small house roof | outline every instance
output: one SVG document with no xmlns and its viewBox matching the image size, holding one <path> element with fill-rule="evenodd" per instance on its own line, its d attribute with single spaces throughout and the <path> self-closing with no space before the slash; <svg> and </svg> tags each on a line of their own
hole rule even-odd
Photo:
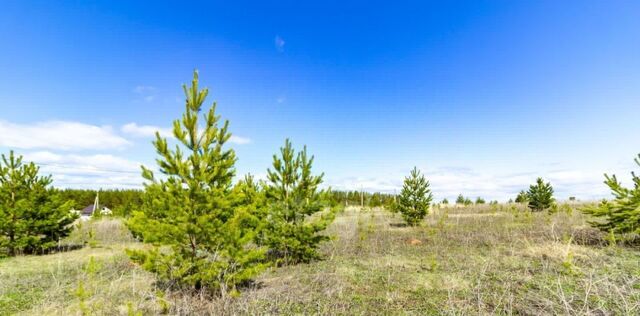
<svg viewBox="0 0 640 316">
<path fill-rule="evenodd" d="M 80 215 L 85 216 L 92 216 L 95 211 L 104 211 L 102 210 L 112 211 L 104 205 L 98 205 L 98 207 L 94 209 L 95 205 L 96 204 L 91 204 L 80 210 Z"/>
<path fill-rule="evenodd" d="M 92 215 L 94 211 L 94 204 L 92 204 L 88 206 L 81 210 L 81 214 L 84 215 Z"/>
</svg>

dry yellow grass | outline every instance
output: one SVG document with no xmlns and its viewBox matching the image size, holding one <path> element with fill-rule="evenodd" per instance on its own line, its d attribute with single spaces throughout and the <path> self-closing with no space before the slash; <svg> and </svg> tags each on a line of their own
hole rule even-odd
<svg viewBox="0 0 640 316">
<path fill-rule="evenodd" d="M 321 314 L 325 315 L 384 314 L 506 314 L 544 315 L 561 314 L 625 315 L 638 314 L 640 307 L 640 256 L 635 248 L 606 246 L 600 233 L 587 227 L 585 217 L 578 212 L 551 215 L 528 213 L 520 206 L 502 205 L 443 209 L 433 211 L 420 227 L 404 227 L 400 218 L 381 209 L 365 210 L 350 208 L 338 216 L 327 233 L 333 237 L 322 249 L 325 259 L 313 263 L 271 269 L 259 277 L 254 285 L 244 289 L 240 297 L 213 298 L 192 293 L 172 292 L 155 285 L 153 276 L 130 264 L 123 248 L 137 246 L 118 221 L 103 221 L 90 224 L 70 239 L 76 242 L 86 239 L 89 231 L 94 230 L 94 247 L 46 256 L 17 257 L 0 261 L 0 314 L 60 314 L 69 315 L 85 313 L 101 315 L 158 314 L 164 312 L 183 315 L 202 314 Z M 85 294 L 77 293 L 81 284 Z M 415 239 L 421 243 L 406 242 Z"/>
</svg>

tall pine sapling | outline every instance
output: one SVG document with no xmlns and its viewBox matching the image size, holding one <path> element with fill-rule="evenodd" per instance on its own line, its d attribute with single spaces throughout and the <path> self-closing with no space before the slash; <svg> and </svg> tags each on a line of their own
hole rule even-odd
<svg viewBox="0 0 640 316">
<path fill-rule="evenodd" d="M 16 157 L 12 150 L 8 156 L 2 155 L 0 163 L 0 257 L 4 253 L 11 256 L 21 253 L 40 253 L 55 246 L 58 241 L 69 234 L 73 228 L 72 223 L 78 218 L 77 214 L 71 212 L 72 202 L 63 202 L 56 190 L 50 187 L 52 181 L 51 176 L 38 176 L 39 168 L 33 162 L 25 164 L 22 157 Z"/>
<path fill-rule="evenodd" d="M 430 208 L 433 197 L 429 187 L 429 183 L 416 167 L 414 167 L 409 176 L 405 178 L 402 190 L 399 196 L 397 205 L 398 211 L 409 225 L 414 226 L 420 223 L 428 213 Z"/>
<path fill-rule="evenodd" d="M 633 172 L 631 172 L 632 177 L 633 187 L 631 188 L 624 187 L 617 179 L 615 175 L 609 176 L 605 173 L 605 179 L 604 183 L 610 188 L 614 197 L 612 201 L 604 201 L 598 205 L 582 209 L 583 212 L 602 219 L 601 221 L 593 221 L 589 223 L 597 228 L 612 234 L 640 233 L 640 177 Z M 640 153 L 635 161 L 640 167 Z"/>
<path fill-rule="evenodd" d="M 465 200 L 466 201 L 463 195 L 461 194 L 459 194 L 456 200 L 456 204 L 465 204 Z"/>
<path fill-rule="evenodd" d="M 302 262 L 308 262 L 319 257 L 317 248 L 321 242 L 330 238 L 320 234 L 332 221 L 334 217 L 334 212 L 320 214 L 326 207 L 322 192 L 319 192 L 318 187 L 322 182 L 323 174 L 313 175 L 311 170 L 314 158 L 308 156 L 306 147 L 300 152 L 296 153 L 292 146 L 291 142 L 287 139 L 284 146 L 280 150 L 280 155 L 273 155 L 273 169 L 267 169 L 267 185 L 266 189 L 267 203 L 267 220 L 261 243 L 269 247 L 269 252 L 272 259 L 281 264 L 292 264 Z"/>
<path fill-rule="evenodd" d="M 530 186 L 529 190 L 527 194 L 528 207 L 533 211 L 542 211 L 551 207 L 555 201 L 553 197 L 553 189 L 550 183 L 544 183 L 543 178 L 537 178 L 536 184 Z"/>
<path fill-rule="evenodd" d="M 264 269 L 264 250 L 254 245 L 255 232 L 254 228 L 255 218 L 245 209 L 236 206 L 233 202 L 232 181 L 236 159 L 235 152 L 224 147 L 231 135 L 228 131 L 228 120 L 220 127 L 215 104 L 199 119 L 209 89 L 198 89 L 198 73 L 195 71 L 191 87 L 183 86 L 186 97 L 186 109 L 181 119 L 173 122 L 173 135 L 178 142 L 172 151 L 167 140 L 156 133 L 156 139 L 153 143 L 159 156 L 157 160 L 162 177 L 156 177 L 152 171 L 143 166 L 143 176 L 147 181 L 141 211 L 135 212 L 128 223 L 131 230 L 145 242 L 153 246 L 149 249 L 128 251 L 133 261 L 141 264 L 144 269 L 156 273 L 161 280 L 174 284 L 218 294 L 236 291 L 238 285 L 245 283 Z"/>
</svg>

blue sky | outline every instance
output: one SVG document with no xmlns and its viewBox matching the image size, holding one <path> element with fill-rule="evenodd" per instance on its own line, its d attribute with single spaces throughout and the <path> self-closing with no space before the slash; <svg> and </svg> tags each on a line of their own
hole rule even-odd
<svg viewBox="0 0 640 316">
<path fill-rule="evenodd" d="M 297 146 L 307 145 L 316 158 L 316 169 L 326 173 L 326 184 L 336 188 L 392 192 L 400 188 L 403 177 L 415 164 L 427 174 L 437 199 L 462 194 L 506 200 L 541 175 L 553 183 L 560 198 L 571 196 L 586 199 L 608 196 L 602 173 L 616 173 L 625 180 L 635 167 L 632 160 L 640 148 L 640 1 L 510 1 L 320 2 L 302 5 L 299 1 L 171 3 L 116 1 L 3 1 L 0 16 L 0 152 L 14 150 L 43 165 L 43 171 L 53 174 L 57 187 L 137 187 L 141 181 L 138 164 L 152 165 L 155 158 L 149 135 L 151 130 L 167 128 L 183 109 L 182 83 L 189 83 L 193 69 L 199 69 L 202 85 L 210 87 L 209 102 L 218 101 L 219 114 L 230 120 L 238 162 L 238 173 L 264 174 L 272 155 L 288 136 Z"/>
</svg>

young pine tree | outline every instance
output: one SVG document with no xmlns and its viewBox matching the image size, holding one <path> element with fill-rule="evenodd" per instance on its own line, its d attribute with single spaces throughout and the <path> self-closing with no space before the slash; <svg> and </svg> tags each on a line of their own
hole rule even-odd
<svg viewBox="0 0 640 316">
<path fill-rule="evenodd" d="M 518 194 L 515 200 L 516 203 L 525 203 L 528 201 L 528 197 L 527 192 L 526 192 L 523 190 L 521 190 Z"/>
<path fill-rule="evenodd" d="M 475 202 L 475 204 L 479 205 L 480 204 L 485 204 L 486 202 L 483 198 L 479 197 L 478 196 Z"/>
<path fill-rule="evenodd" d="M 554 201 L 553 194 L 553 189 L 550 183 L 544 183 L 543 178 L 537 178 L 535 185 L 531 185 L 527 193 L 528 207 L 533 211 L 542 211 L 551 207 Z"/>
<path fill-rule="evenodd" d="M 409 176 L 405 178 L 402 190 L 398 199 L 397 207 L 407 224 L 414 226 L 421 222 L 428 213 L 430 208 L 431 202 L 433 198 L 432 194 L 429 188 L 429 183 L 416 167 L 414 167 Z"/>
<path fill-rule="evenodd" d="M 314 158 L 307 155 L 306 145 L 301 152 L 296 153 L 292 146 L 291 142 L 287 139 L 284 146 L 280 150 L 280 156 L 273 155 L 273 170 L 267 169 L 267 176 L 268 182 L 266 187 L 267 207 L 267 219 L 261 243 L 269 247 L 270 256 L 279 264 L 293 264 L 301 262 L 308 262 L 319 257 L 317 250 L 318 245 L 329 237 L 320 234 L 332 221 L 334 216 L 333 212 L 312 216 L 323 211 L 326 205 L 322 193 L 318 191 L 318 187 L 322 182 L 323 174 L 313 175 L 311 170 Z"/>
<path fill-rule="evenodd" d="M 238 181 L 233 188 L 234 206 L 252 215 L 252 221 L 254 222 L 249 223 L 259 234 L 264 225 L 264 219 L 266 218 L 265 195 L 264 189 L 262 187 L 262 183 L 256 181 L 253 175 L 247 174 L 244 178 Z"/>
<path fill-rule="evenodd" d="M 603 221 L 591 222 L 592 225 L 602 230 L 613 234 L 640 233 L 640 177 L 633 172 L 632 173 L 633 188 L 625 188 L 617 179 L 615 175 L 609 176 L 605 174 L 605 183 L 610 189 L 615 198 L 611 201 L 604 201 L 599 205 L 592 207 L 588 207 L 582 210 L 583 212 L 603 219 Z M 640 167 L 640 153 L 635 161 Z"/>
<path fill-rule="evenodd" d="M 224 148 L 231 135 L 228 131 L 228 120 L 220 127 L 215 104 L 205 113 L 200 113 L 209 89 L 198 89 L 198 73 L 195 71 L 191 87 L 183 86 L 186 97 L 186 108 L 181 120 L 173 121 L 173 135 L 178 143 L 173 150 L 169 149 L 168 141 L 157 133 L 153 143 L 159 156 L 157 160 L 162 177 L 156 177 L 152 171 L 144 167 L 142 175 L 147 181 L 141 211 L 135 212 L 128 224 L 133 232 L 152 245 L 150 249 L 128 251 L 133 261 L 141 264 L 144 269 L 156 273 L 160 279 L 169 283 L 220 294 L 236 290 L 236 286 L 248 281 L 263 269 L 264 250 L 253 246 L 256 218 L 245 209 L 235 206 L 233 202 L 232 181 L 236 159 L 234 150 Z"/>
<path fill-rule="evenodd" d="M 72 224 L 79 216 L 71 212 L 72 203 L 62 201 L 56 190 L 49 187 L 52 181 L 51 176 L 38 176 L 39 168 L 33 163 L 24 164 L 22 157 L 16 157 L 12 151 L 8 157 L 2 155 L 0 163 L 0 256 L 5 253 L 11 256 L 21 253 L 31 253 L 42 252 L 56 245 L 59 239 L 68 235 L 72 229 Z"/>
<path fill-rule="evenodd" d="M 383 205 L 382 198 L 380 194 L 381 193 L 373 193 L 370 198 L 369 201 L 368 205 L 371 207 L 379 207 Z"/>
<path fill-rule="evenodd" d="M 463 205 L 461 204 L 465 204 L 465 200 L 466 201 L 463 195 L 461 194 L 460 193 L 456 200 L 456 204 Z"/>
</svg>

